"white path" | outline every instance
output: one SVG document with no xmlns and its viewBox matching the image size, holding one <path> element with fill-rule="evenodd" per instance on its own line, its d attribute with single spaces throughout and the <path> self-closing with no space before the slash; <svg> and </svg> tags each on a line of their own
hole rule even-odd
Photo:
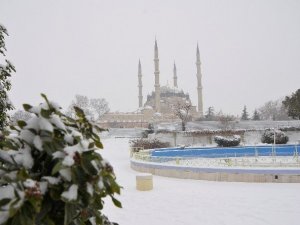
<svg viewBox="0 0 300 225">
<path fill-rule="evenodd" d="M 122 194 L 117 198 L 121 200 L 124 209 L 119 209 L 112 206 L 111 201 L 106 201 L 104 213 L 108 216 L 111 221 L 117 222 L 121 225 L 161 225 L 165 224 L 174 225 L 285 225 L 300 225 L 300 184 L 239 183 L 216 182 L 192 180 L 185 180 L 154 176 L 154 190 L 147 192 L 140 192 L 135 189 L 135 175 L 138 173 L 130 169 L 129 162 L 128 139 L 103 139 L 104 149 L 102 153 L 113 165 L 118 178 L 118 182 L 123 186 Z"/>
</svg>

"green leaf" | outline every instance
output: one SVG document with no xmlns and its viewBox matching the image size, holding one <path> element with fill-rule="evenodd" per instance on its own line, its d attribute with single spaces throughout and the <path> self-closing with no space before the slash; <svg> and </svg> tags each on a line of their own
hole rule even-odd
<svg viewBox="0 0 300 225">
<path fill-rule="evenodd" d="M 24 121 L 22 120 L 20 120 L 18 121 L 17 122 L 18 125 L 22 130 L 23 128 L 24 127 L 28 124 Z"/>
<path fill-rule="evenodd" d="M 85 152 L 82 154 L 81 161 L 81 165 L 84 170 L 86 173 L 91 175 L 94 176 L 98 174 L 98 172 L 94 166 L 93 166 L 91 162 L 95 159 L 97 158 L 93 155 L 93 152 Z"/>
<path fill-rule="evenodd" d="M 94 142 L 96 146 L 97 147 L 101 149 L 103 149 L 103 145 L 101 141 L 96 141 Z"/>
<path fill-rule="evenodd" d="M 83 168 L 79 166 L 73 166 L 71 169 L 71 173 L 72 181 L 77 184 L 82 184 L 86 182 L 88 177 L 87 176 Z"/>
<path fill-rule="evenodd" d="M 120 189 L 122 188 L 118 185 L 113 177 L 109 176 L 109 181 L 111 188 L 112 192 L 114 192 L 118 194 L 120 194 Z"/>
<path fill-rule="evenodd" d="M 17 179 L 21 181 L 24 181 L 29 178 L 28 171 L 27 173 L 26 169 L 23 168 L 19 170 L 17 174 Z"/>
<path fill-rule="evenodd" d="M 62 190 L 61 191 L 59 187 L 55 188 L 57 187 L 52 187 L 50 190 L 50 194 L 51 198 L 55 201 L 57 201 L 61 200 L 61 196 Z"/>
<path fill-rule="evenodd" d="M 0 207 L 4 206 L 10 202 L 12 200 L 9 198 L 4 198 L 0 200 Z"/>
<path fill-rule="evenodd" d="M 41 95 L 45 100 L 49 107 L 50 109 L 50 104 L 48 99 L 46 95 L 42 93 L 41 94 Z"/>
<path fill-rule="evenodd" d="M 56 163 L 51 172 L 51 175 L 53 175 L 60 171 L 63 167 L 62 162 L 60 161 L 57 163 Z"/>
<path fill-rule="evenodd" d="M 85 116 L 84 111 L 80 108 L 76 106 L 74 106 L 74 110 L 75 110 L 77 116 L 80 117 L 80 118 Z"/>
<path fill-rule="evenodd" d="M 49 119 L 51 114 L 51 111 L 49 110 L 41 109 L 41 113 L 42 117 L 47 118 L 45 119 Z"/>
<path fill-rule="evenodd" d="M 65 212 L 64 221 L 64 225 L 69 225 L 77 215 L 76 211 L 76 207 L 75 205 L 70 203 L 66 203 L 65 206 Z"/>
<path fill-rule="evenodd" d="M 43 93 L 41 93 L 41 96 L 46 100 L 44 101 L 48 101 L 47 96 Z"/>
<path fill-rule="evenodd" d="M 23 104 L 23 107 L 25 111 L 29 111 L 32 107 L 31 105 L 27 104 Z"/>
<path fill-rule="evenodd" d="M 89 143 L 88 149 L 94 148 L 95 144 L 96 143 L 93 142 Z"/>
<path fill-rule="evenodd" d="M 116 207 L 122 208 L 122 206 L 121 202 L 117 200 L 117 199 L 112 196 L 111 197 L 111 198 L 113 202 Z"/>
</svg>

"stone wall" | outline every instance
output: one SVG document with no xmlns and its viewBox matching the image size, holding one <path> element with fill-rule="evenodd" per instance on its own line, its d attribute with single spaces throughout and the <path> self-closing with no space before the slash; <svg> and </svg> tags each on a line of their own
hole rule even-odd
<svg viewBox="0 0 300 225">
<path fill-rule="evenodd" d="M 215 135 L 221 135 L 223 134 L 190 134 L 183 132 L 169 132 L 167 133 L 158 133 L 149 135 L 149 138 L 156 138 L 160 140 L 161 141 L 168 142 L 173 146 L 183 145 L 188 146 L 214 146 L 217 144 L 213 141 Z M 262 133 L 265 131 L 245 131 L 241 136 L 241 145 L 253 145 L 261 143 L 261 139 Z M 299 140 L 300 142 L 300 131 L 286 131 L 285 133 L 288 135 L 290 144 L 298 143 Z"/>
</svg>

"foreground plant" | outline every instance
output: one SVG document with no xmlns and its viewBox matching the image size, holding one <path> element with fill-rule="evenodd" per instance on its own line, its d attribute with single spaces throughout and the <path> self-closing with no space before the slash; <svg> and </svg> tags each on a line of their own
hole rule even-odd
<svg viewBox="0 0 300 225">
<path fill-rule="evenodd" d="M 48 101 L 46 96 L 42 95 L 46 102 L 35 107 L 25 104 L 24 110 L 33 114 L 32 118 L 26 122 L 22 120 L 18 121 L 18 126 L 11 126 L 9 131 L 4 132 L 5 138 L 0 143 L 0 224 L 11 225 L 15 224 L 28 225 L 96 225 L 113 224 L 101 213 L 104 203 L 103 198 L 110 196 L 113 202 L 117 207 L 121 207 L 121 203 L 113 196 L 120 193 L 120 187 L 117 183 L 112 167 L 96 150 L 104 148 L 98 135 L 100 128 L 90 123 L 81 109 L 75 107 L 76 119 L 69 118 L 60 112 L 60 108 L 55 103 Z"/>
</svg>

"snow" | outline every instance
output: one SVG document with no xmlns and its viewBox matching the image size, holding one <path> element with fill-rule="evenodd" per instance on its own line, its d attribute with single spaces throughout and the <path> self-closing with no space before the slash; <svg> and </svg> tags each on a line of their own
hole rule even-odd
<svg viewBox="0 0 300 225">
<path fill-rule="evenodd" d="M 60 158 L 64 158 L 65 157 L 65 153 L 60 151 L 57 151 L 52 154 L 53 158 L 53 159 Z"/>
<path fill-rule="evenodd" d="M 0 200 L 7 198 L 14 198 L 15 194 L 14 196 L 14 187 L 11 185 L 6 185 L 8 186 L 4 186 L 0 187 Z"/>
<path fill-rule="evenodd" d="M 13 162 L 11 158 L 12 156 L 16 163 L 23 166 L 28 169 L 32 167 L 33 165 L 33 159 L 31 155 L 31 151 L 29 147 L 24 147 L 26 148 L 21 149 L 18 151 L 11 150 L 7 151 L 0 151 L 0 157 L 7 161 L 12 163 Z"/>
<path fill-rule="evenodd" d="M 94 190 L 92 184 L 88 183 L 87 184 L 87 191 L 92 197 L 93 195 Z"/>
<path fill-rule="evenodd" d="M 71 172 L 70 168 L 65 168 L 67 169 L 61 169 L 59 172 L 59 173 L 61 176 L 63 178 L 68 181 L 71 181 Z"/>
<path fill-rule="evenodd" d="M 72 135 L 70 134 L 65 134 L 64 139 L 68 144 L 73 144 L 74 139 Z"/>
<path fill-rule="evenodd" d="M 220 182 L 169 178 L 167 177 L 153 176 L 153 180 L 154 190 L 145 192 L 137 191 L 135 187 L 135 177 L 139 172 L 134 171 L 130 168 L 128 139 L 124 138 L 113 139 L 113 138 L 102 139 L 104 145 L 104 149 L 101 153 L 114 167 L 118 182 L 123 188 L 120 196 L 116 196 L 122 203 L 123 209 L 116 208 L 112 203 L 110 199 L 105 200 L 104 210 L 103 212 L 110 220 L 123 225 L 141 224 L 145 225 L 162 224 L 183 225 L 181 224 L 192 225 L 196 224 L 215 225 L 254 225 L 280 225 L 284 224 L 295 225 L 299 225 L 300 211 L 300 196 L 299 194 L 300 184 L 284 183 L 254 183 Z"/>
<path fill-rule="evenodd" d="M 73 163 L 75 163 L 73 158 L 75 154 L 75 152 L 82 152 L 82 148 L 81 150 L 82 144 L 81 146 L 79 142 L 77 145 L 72 146 L 68 146 L 64 148 L 64 152 L 66 153 L 66 156 L 63 161 L 62 164 L 66 166 L 71 166 L 75 164 Z"/>
<path fill-rule="evenodd" d="M 41 151 L 43 150 L 42 145 L 42 141 L 40 136 L 38 135 L 36 135 L 33 140 L 33 143 L 36 148 Z"/>
<path fill-rule="evenodd" d="M 10 155 L 12 155 L 8 153 L 11 151 L 6 151 L 0 150 L 0 157 L 1 159 L 10 163 L 13 163 L 13 161 Z M 12 152 L 14 152 L 13 150 Z"/>
<path fill-rule="evenodd" d="M 42 194 L 44 195 L 46 193 L 48 186 L 48 182 L 39 182 L 40 189 Z"/>
<path fill-rule="evenodd" d="M 3 224 L 9 217 L 9 209 L 12 204 L 12 207 L 16 209 L 16 208 L 20 207 L 23 202 L 25 196 L 24 192 L 15 189 L 15 185 L 9 184 L 10 185 L 2 186 L 0 188 L 0 200 L 7 198 L 11 199 L 11 201 L 7 204 L 1 207 L 0 210 L 0 224 Z M 16 201 L 15 194 L 16 192 L 19 197 L 19 200 Z"/>
<path fill-rule="evenodd" d="M 27 188 L 32 188 L 36 186 L 36 181 L 35 181 L 31 179 L 25 179 L 27 180 L 23 182 L 24 186 Z"/>
<path fill-rule="evenodd" d="M 46 180 L 49 184 L 54 185 L 56 185 L 60 183 L 61 181 L 61 179 L 56 177 L 47 176 L 43 176 L 42 179 L 42 180 Z"/>
<path fill-rule="evenodd" d="M 65 130 L 66 128 L 64 124 L 58 115 L 52 115 L 50 119 L 51 123 L 55 125 L 58 129 Z"/>
<path fill-rule="evenodd" d="M 0 169 L 0 176 L 4 176 L 6 178 L 10 178 L 8 179 L 13 180 L 17 178 L 17 171 L 8 172 L 4 171 L 1 171 Z"/>
<path fill-rule="evenodd" d="M 53 132 L 53 127 L 52 125 L 47 119 L 43 118 L 39 118 L 39 126 L 41 130 L 45 130 L 51 132 Z"/>
<path fill-rule="evenodd" d="M 74 161 L 73 156 L 67 155 L 69 156 L 66 156 L 62 162 L 62 164 L 66 166 L 70 166 L 74 165 L 75 162 Z"/>
<path fill-rule="evenodd" d="M 103 181 L 102 178 L 100 178 L 97 184 L 99 188 L 99 189 L 103 189 L 104 187 Z"/>
<path fill-rule="evenodd" d="M 62 107 L 57 103 L 53 101 L 48 102 L 50 103 L 50 104 L 55 110 L 60 111 Z"/>
<path fill-rule="evenodd" d="M 34 139 L 35 136 L 31 131 L 27 130 L 21 130 L 20 134 L 20 138 L 24 140 L 29 143 L 32 143 Z"/>
<path fill-rule="evenodd" d="M 67 190 L 69 191 L 65 191 L 60 195 L 64 198 L 69 201 L 76 200 L 77 200 L 78 190 L 78 185 L 72 184 L 74 185 L 71 185 L 69 189 Z"/>
<path fill-rule="evenodd" d="M 25 128 L 30 129 L 38 130 L 39 129 L 39 125 L 38 124 L 39 118 L 37 117 L 33 117 L 31 118 L 26 122 L 27 124 Z"/>
<path fill-rule="evenodd" d="M 28 147 L 23 148 L 25 149 L 20 149 L 20 152 L 22 152 L 15 157 L 16 162 L 18 162 L 18 164 L 22 164 L 24 167 L 28 169 L 32 167 L 34 162 L 31 154 L 31 149 Z"/>
<path fill-rule="evenodd" d="M 53 126 L 47 119 L 40 117 L 33 117 L 26 122 L 27 124 L 25 128 L 29 129 L 33 129 L 37 131 L 41 130 L 45 130 L 51 132 L 53 132 Z M 32 112 L 32 109 L 31 111 L 29 112 Z M 33 110 L 33 111 L 37 111 L 35 110 Z"/>
</svg>

